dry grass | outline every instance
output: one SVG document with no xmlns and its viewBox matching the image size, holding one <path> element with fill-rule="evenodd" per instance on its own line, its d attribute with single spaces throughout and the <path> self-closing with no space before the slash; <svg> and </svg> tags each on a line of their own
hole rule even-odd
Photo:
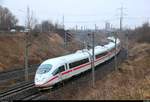
<svg viewBox="0 0 150 102">
<path fill-rule="evenodd" d="M 73 45 L 68 47 L 68 49 L 65 49 L 64 48 L 64 42 L 63 38 L 62 38 L 56 33 L 53 33 L 49 34 L 41 34 L 37 37 L 31 37 L 30 39 L 32 42 L 32 44 L 30 48 L 29 49 L 29 64 L 38 64 L 42 62 L 42 61 L 47 59 L 50 58 L 62 55 L 68 51 L 66 50 L 71 49 L 75 49 L 79 46 L 77 44 L 73 44 Z M 0 35 L 0 71 L 4 71 L 9 70 L 16 67 L 20 67 L 24 66 L 24 51 L 25 47 L 24 34 L 17 34 L 11 35 L 7 34 L 9 35 Z"/>
<path fill-rule="evenodd" d="M 127 60 L 126 62 L 119 66 L 122 69 L 117 72 L 114 72 L 111 74 L 107 76 L 102 80 L 98 82 L 97 87 L 98 89 L 96 91 L 91 92 L 91 94 L 95 93 L 96 95 L 90 95 L 93 97 L 94 96 L 96 97 L 91 99 L 95 99 L 134 99 L 145 99 L 149 97 L 147 96 L 150 96 L 150 57 L 150 53 L 147 52 L 150 51 L 150 45 L 148 44 L 137 44 L 132 50 L 131 48 L 131 52 L 130 52 L 132 56 L 131 59 Z M 88 95 L 88 99 L 92 98 L 89 96 Z M 87 97 L 87 96 L 85 97 L 86 99 Z M 99 94 L 100 93 L 102 94 Z"/>
<path fill-rule="evenodd" d="M 150 99 L 150 52 L 150 44 L 143 43 L 145 44 L 139 44 L 132 48 L 131 50 L 129 59 L 127 60 L 119 66 L 119 70 L 117 71 L 115 71 L 108 75 L 103 78 L 103 79 L 96 82 L 96 88 L 94 89 L 90 87 L 84 86 L 86 87 L 82 87 L 82 92 L 81 90 L 77 90 L 75 95 L 67 99 L 72 99 L 93 100 L 116 100 L 137 100 L 137 99 L 141 100 L 146 99 Z"/>
</svg>

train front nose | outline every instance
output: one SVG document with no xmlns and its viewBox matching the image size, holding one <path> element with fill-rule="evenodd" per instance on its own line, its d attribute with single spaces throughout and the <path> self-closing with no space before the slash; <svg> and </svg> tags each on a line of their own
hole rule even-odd
<svg viewBox="0 0 150 102">
<path fill-rule="evenodd" d="M 34 83 L 36 87 L 44 87 L 51 86 L 51 82 L 48 82 L 51 77 L 51 74 L 50 76 L 44 75 L 36 75 L 35 78 Z"/>
<path fill-rule="evenodd" d="M 35 86 L 41 86 L 46 82 L 45 77 L 44 77 L 41 75 L 36 75 L 34 81 Z"/>
</svg>

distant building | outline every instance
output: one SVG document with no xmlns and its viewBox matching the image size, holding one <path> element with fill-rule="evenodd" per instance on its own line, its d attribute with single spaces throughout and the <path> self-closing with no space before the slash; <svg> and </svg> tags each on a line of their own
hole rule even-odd
<svg viewBox="0 0 150 102">
<path fill-rule="evenodd" d="M 109 22 L 106 22 L 105 25 L 105 30 L 108 31 L 111 29 L 111 26 Z"/>
</svg>

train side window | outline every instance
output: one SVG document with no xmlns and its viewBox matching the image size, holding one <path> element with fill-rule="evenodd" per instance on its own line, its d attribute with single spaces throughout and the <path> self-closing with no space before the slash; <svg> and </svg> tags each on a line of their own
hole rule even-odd
<svg viewBox="0 0 150 102">
<path fill-rule="evenodd" d="M 90 61 L 89 60 L 87 57 L 86 59 L 80 60 L 69 64 L 69 68 L 74 68 L 75 67 L 86 63 Z"/>
<path fill-rule="evenodd" d="M 55 75 L 64 71 L 65 71 L 65 69 L 64 65 L 59 67 L 51 74 Z"/>
<path fill-rule="evenodd" d="M 62 66 L 61 66 L 57 69 L 59 69 L 59 73 L 65 71 L 65 69 L 64 65 Z"/>
</svg>

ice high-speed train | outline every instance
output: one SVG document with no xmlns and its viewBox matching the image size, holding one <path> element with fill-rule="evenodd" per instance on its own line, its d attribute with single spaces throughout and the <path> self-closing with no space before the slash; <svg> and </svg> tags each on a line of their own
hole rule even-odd
<svg viewBox="0 0 150 102">
<path fill-rule="evenodd" d="M 92 49 L 88 50 L 86 49 L 82 49 L 84 50 L 79 50 L 76 52 L 75 53 L 63 56 L 49 59 L 40 64 L 40 65 L 37 70 L 36 73 L 34 81 L 36 87 L 43 88 L 47 88 L 52 86 L 57 83 L 76 75 L 88 70 L 91 69 L 91 61 Z M 117 54 L 118 54 L 121 48 L 120 40 L 117 37 L 116 42 L 116 53 L 115 50 L 115 38 L 113 37 L 108 37 L 109 43 L 105 45 L 101 46 L 96 46 L 94 50 L 95 50 L 95 61 L 94 59 L 95 64 L 94 65 L 96 66 L 110 59 Z"/>
</svg>

